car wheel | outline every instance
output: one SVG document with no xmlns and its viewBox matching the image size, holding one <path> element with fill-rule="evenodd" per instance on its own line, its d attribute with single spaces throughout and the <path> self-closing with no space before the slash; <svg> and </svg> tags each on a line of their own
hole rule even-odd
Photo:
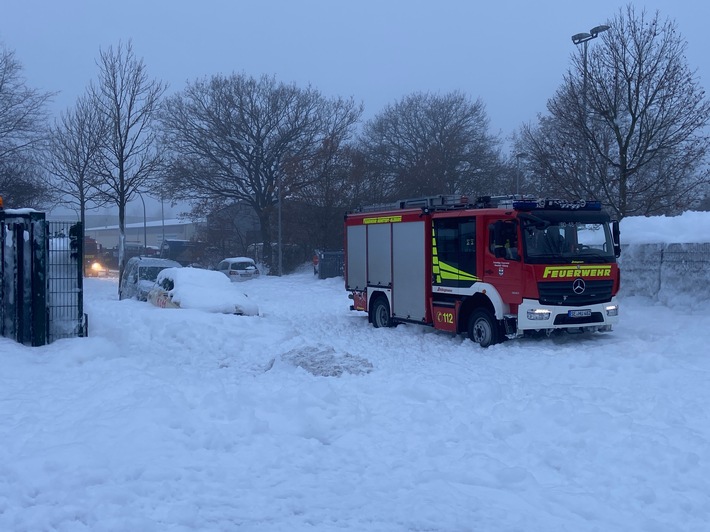
<svg viewBox="0 0 710 532">
<path fill-rule="evenodd" d="M 484 348 L 500 342 L 501 338 L 499 324 L 492 314 L 487 309 L 479 309 L 473 312 L 469 320 L 468 329 L 468 335 L 471 340 L 477 343 Z"/>
<path fill-rule="evenodd" d="M 375 328 L 382 328 L 391 327 L 392 323 L 390 315 L 389 305 L 385 297 L 380 296 L 373 302 L 371 313 L 371 320 Z"/>
</svg>

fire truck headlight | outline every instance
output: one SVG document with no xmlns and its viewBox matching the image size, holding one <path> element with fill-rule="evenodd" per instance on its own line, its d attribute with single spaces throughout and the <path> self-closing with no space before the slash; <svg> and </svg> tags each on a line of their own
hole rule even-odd
<svg viewBox="0 0 710 532">
<path fill-rule="evenodd" d="M 607 316 L 618 316 L 618 305 L 610 305 L 605 308 Z"/>
<path fill-rule="evenodd" d="M 527 318 L 530 320 L 547 320 L 550 318 L 551 312 L 545 309 L 531 309 L 527 311 Z"/>
<path fill-rule="evenodd" d="M 99 271 L 103 270 L 103 268 L 101 264 L 97 262 L 93 262 L 91 265 L 91 270 L 96 272 Z"/>
</svg>

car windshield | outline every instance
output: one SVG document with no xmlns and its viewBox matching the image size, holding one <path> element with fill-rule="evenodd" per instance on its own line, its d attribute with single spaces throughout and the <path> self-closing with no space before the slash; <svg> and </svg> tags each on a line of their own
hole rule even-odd
<svg viewBox="0 0 710 532">
<path fill-rule="evenodd" d="M 158 274 L 165 268 L 160 266 L 149 266 L 147 267 L 143 267 L 139 268 L 139 279 L 143 280 L 156 281 Z"/>
<path fill-rule="evenodd" d="M 553 262 L 568 263 L 574 261 L 593 263 L 613 262 L 615 258 L 611 234 L 607 223 L 596 223 L 577 221 L 555 221 L 543 224 L 527 223 L 523 225 L 524 243 L 526 256 L 529 262 L 537 263 L 544 262 Z"/>
<path fill-rule="evenodd" d="M 241 262 L 233 264 L 232 269 L 240 270 L 253 269 L 256 267 L 251 263 L 247 262 Z"/>
</svg>

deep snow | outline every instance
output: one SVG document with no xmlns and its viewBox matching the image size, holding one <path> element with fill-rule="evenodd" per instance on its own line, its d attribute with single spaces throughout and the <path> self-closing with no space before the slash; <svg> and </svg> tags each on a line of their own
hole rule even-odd
<svg viewBox="0 0 710 532">
<path fill-rule="evenodd" d="M 90 336 L 32 349 L 0 338 L 0 531 L 336 531 L 705 531 L 710 521 L 710 356 L 710 302 L 688 309 L 637 297 L 621 296 L 621 322 L 612 332 L 510 341 L 484 350 L 466 339 L 412 324 L 374 330 L 363 314 L 350 311 L 342 279 L 316 280 L 310 268 L 282 278 L 265 276 L 239 285 L 259 306 L 261 315 L 249 317 L 160 308 L 133 300 L 118 301 L 116 279 L 85 279 L 85 308 L 89 315 Z"/>
</svg>

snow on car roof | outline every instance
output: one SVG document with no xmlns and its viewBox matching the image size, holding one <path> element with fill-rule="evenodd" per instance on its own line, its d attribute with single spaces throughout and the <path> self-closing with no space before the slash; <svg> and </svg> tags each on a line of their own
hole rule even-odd
<svg viewBox="0 0 710 532">
<path fill-rule="evenodd" d="M 218 271 L 189 267 L 187 268 L 168 268 L 162 271 L 157 278 L 159 282 L 166 277 L 172 279 L 176 285 L 186 286 L 197 286 L 201 287 L 209 286 L 214 287 L 227 286 L 231 286 L 231 281 Z"/>
<path fill-rule="evenodd" d="M 231 258 L 226 258 L 222 260 L 224 261 L 237 262 L 252 262 L 253 264 L 254 260 L 252 258 L 248 257 L 229 257 Z"/>
<path fill-rule="evenodd" d="M 154 257 L 136 257 L 137 260 L 134 262 L 139 262 L 141 266 L 149 266 L 147 267 L 156 266 L 163 266 L 179 268 L 182 266 L 174 260 Z"/>
<path fill-rule="evenodd" d="M 172 296 L 172 301 L 179 304 L 181 308 L 198 309 L 213 312 L 234 313 L 237 306 L 245 315 L 258 315 L 258 306 L 248 298 L 248 296 L 234 286 L 228 277 L 219 271 L 188 267 L 186 268 L 168 268 L 158 273 L 157 284 L 161 283 L 163 279 L 168 278 L 174 282 L 174 288 L 169 292 Z"/>
</svg>

